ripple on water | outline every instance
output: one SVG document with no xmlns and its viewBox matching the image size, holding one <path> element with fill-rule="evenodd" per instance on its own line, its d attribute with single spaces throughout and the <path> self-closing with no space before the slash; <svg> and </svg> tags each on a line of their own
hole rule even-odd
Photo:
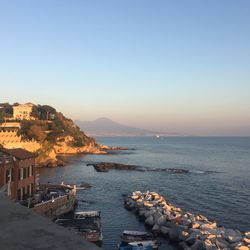
<svg viewBox="0 0 250 250">
<path fill-rule="evenodd" d="M 105 250 L 115 250 L 120 235 L 124 229 L 144 230 L 144 225 L 139 222 L 134 215 L 124 209 L 122 203 L 121 194 L 137 190 L 145 191 L 149 190 L 158 192 L 166 197 L 173 204 L 193 213 L 202 214 L 224 226 L 231 228 L 236 228 L 245 231 L 250 229 L 250 212 L 249 208 L 250 200 L 249 192 L 250 188 L 250 156 L 250 139 L 232 138 L 163 138 L 156 140 L 149 138 L 105 138 L 99 143 L 129 147 L 138 149 L 131 154 L 73 156 L 73 162 L 64 168 L 46 169 L 41 175 L 41 181 L 77 183 L 87 182 L 95 186 L 89 190 L 79 190 L 78 195 L 79 199 L 90 201 L 90 203 L 79 203 L 79 210 L 89 210 L 94 209 L 102 211 L 102 218 Z M 94 162 L 114 162 L 144 166 L 152 168 L 184 168 L 192 171 L 213 172 L 209 174 L 170 174 L 162 172 L 145 172 L 111 171 L 107 173 L 98 173 L 91 167 L 86 167 L 85 163 L 90 161 Z M 161 249 L 169 249 L 166 245 Z"/>
</svg>

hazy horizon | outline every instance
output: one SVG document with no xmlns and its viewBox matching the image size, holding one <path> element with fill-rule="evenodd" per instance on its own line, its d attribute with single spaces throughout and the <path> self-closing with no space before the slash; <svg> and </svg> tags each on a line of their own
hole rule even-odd
<svg viewBox="0 0 250 250">
<path fill-rule="evenodd" d="M 174 1 L 128 1 L 124 2 L 114 1 L 45 1 L 34 2 L 29 0 L 19 1 L 0 1 L 0 30 L 1 34 L 0 45 L 0 102 L 31 102 L 37 104 L 47 104 L 52 106 L 74 120 L 90 121 L 104 116 L 125 125 L 157 131 L 193 135 L 216 136 L 221 135 L 250 136 L 250 34 L 249 30 L 250 20 L 250 2 L 245 0 L 235 1 L 228 0 L 218 1 L 214 0 L 205 2 L 196 0 L 178 2 Z"/>
<path fill-rule="evenodd" d="M 243 136 L 250 137 L 250 133 L 249 135 L 247 131 L 248 127 L 242 134 L 240 133 L 232 133 L 233 129 L 229 132 L 223 128 L 219 131 L 218 128 L 216 128 L 213 133 L 211 129 L 210 133 L 185 133 L 181 130 L 176 129 L 175 131 L 159 129 L 158 130 L 146 125 L 142 126 L 137 126 L 133 124 L 129 124 L 125 122 L 124 123 L 110 118 L 108 117 L 100 117 L 92 120 L 75 119 L 74 121 L 87 122 L 91 122 L 96 121 L 100 119 L 108 119 L 112 121 L 121 125 L 133 127 L 133 128 L 144 129 L 153 132 L 161 134 L 161 133 L 164 134 L 180 136 L 212 136 L 210 137 L 217 136 L 239 136 L 239 137 Z M 201 127 L 199 131 L 202 131 L 202 127 Z"/>
</svg>

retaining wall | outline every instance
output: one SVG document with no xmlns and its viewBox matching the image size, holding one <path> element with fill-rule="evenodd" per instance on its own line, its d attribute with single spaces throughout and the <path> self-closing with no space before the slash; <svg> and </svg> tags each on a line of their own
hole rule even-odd
<svg viewBox="0 0 250 250">
<path fill-rule="evenodd" d="M 68 195 L 61 196 L 48 201 L 43 202 L 36 205 L 35 206 L 33 209 L 33 211 L 39 214 L 44 215 L 52 219 L 57 217 L 60 215 L 73 211 L 76 201 L 76 197 L 73 195 L 68 194 Z"/>
<path fill-rule="evenodd" d="M 16 131 L 0 131 L 0 144 L 9 149 L 14 148 L 22 148 L 27 150 L 31 152 L 34 152 L 41 148 L 41 144 L 34 140 L 27 140 L 23 141 L 21 137 L 22 136 L 18 136 Z"/>
</svg>

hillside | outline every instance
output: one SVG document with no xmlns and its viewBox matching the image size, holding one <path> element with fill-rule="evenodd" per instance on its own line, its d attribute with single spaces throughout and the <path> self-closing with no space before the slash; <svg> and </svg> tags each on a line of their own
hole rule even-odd
<svg viewBox="0 0 250 250">
<path fill-rule="evenodd" d="M 93 153 L 101 154 L 102 153 L 106 153 L 101 145 L 97 144 L 94 138 L 88 136 L 70 119 L 66 118 L 63 114 L 52 107 L 47 105 L 36 105 L 28 103 L 23 105 L 15 104 L 12 105 L 4 103 L 6 104 L 0 104 L 0 119 L 1 125 L 0 129 L 2 138 L 6 135 L 12 134 L 12 140 L 1 140 L 3 146 L 8 148 L 15 147 L 22 147 L 30 151 L 36 152 L 38 155 L 38 162 L 40 165 L 51 166 L 62 164 L 56 157 L 60 154 Z"/>
<path fill-rule="evenodd" d="M 99 118 L 99 119 L 92 121 L 78 121 L 80 120 L 75 121 L 77 125 L 89 135 L 94 136 L 146 136 L 159 134 L 158 132 L 127 126 L 116 122 L 111 120 L 112 119 L 104 118 Z"/>
</svg>

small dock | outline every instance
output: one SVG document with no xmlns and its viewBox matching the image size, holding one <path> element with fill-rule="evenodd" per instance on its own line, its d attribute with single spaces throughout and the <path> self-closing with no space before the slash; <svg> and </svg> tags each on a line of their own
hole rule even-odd
<svg viewBox="0 0 250 250">
<path fill-rule="evenodd" d="M 33 202 L 32 203 L 32 210 L 37 213 L 43 215 L 44 215 L 52 219 L 55 219 L 64 214 L 74 211 L 77 202 L 76 195 L 76 186 L 74 185 L 60 185 L 48 184 L 44 184 L 39 186 L 39 190 L 35 196 L 35 198 Z"/>
</svg>

